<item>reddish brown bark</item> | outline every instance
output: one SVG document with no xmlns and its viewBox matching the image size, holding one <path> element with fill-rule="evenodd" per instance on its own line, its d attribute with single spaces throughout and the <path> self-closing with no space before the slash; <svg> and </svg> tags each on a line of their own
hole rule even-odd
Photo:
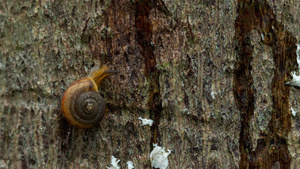
<svg viewBox="0 0 300 169">
<path fill-rule="evenodd" d="M 291 159 L 287 144 L 287 137 L 291 129 L 291 120 L 289 110 L 289 94 L 290 87 L 284 84 L 290 76 L 290 72 L 294 70 L 296 61 L 296 38 L 289 32 L 285 30 L 283 25 L 276 20 L 276 16 L 266 1 L 260 1 L 256 0 L 252 1 L 242 0 L 238 0 L 238 17 L 235 22 L 235 40 L 237 44 L 236 48 L 238 55 L 234 77 L 234 93 L 236 102 L 241 113 L 241 128 L 239 144 L 241 156 L 240 164 L 240 168 L 262 168 L 266 169 L 270 168 L 278 161 L 281 168 L 289 168 Z M 267 134 L 261 133 L 260 137 L 257 141 L 257 145 L 256 149 L 253 148 L 249 132 L 250 120 L 254 113 L 254 106 L 255 98 L 254 93 L 253 78 L 251 72 L 252 68 L 251 63 L 252 59 L 253 47 L 250 42 L 250 31 L 255 30 L 264 37 L 261 42 L 272 47 L 273 58 L 275 65 L 274 76 L 272 82 L 272 95 L 273 107 L 271 120 L 269 121 Z"/>
</svg>

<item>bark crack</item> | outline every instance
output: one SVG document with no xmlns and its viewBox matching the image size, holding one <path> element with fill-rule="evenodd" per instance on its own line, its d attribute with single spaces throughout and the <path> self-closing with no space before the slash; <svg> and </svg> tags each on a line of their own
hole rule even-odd
<svg viewBox="0 0 300 169">
<path fill-rule="evenodd" d="M 159 130 L 159 126 L 162 109 L 162 102 L 160 92 L 159 78 L 160 74 L 156 66 L 156 58 L 154 54 L 154 47 L 152 41 L 152 24 L 149 18 L 150 11 L 153 7 L 151 0 L 140 0 L 135 2 L 135 11 L 136 13 L 135 18 L 136 36 L 136 40 L 141 48 L 141 54 L 144 58 L 145 68 L 145 75 L 148 81 L 149 85 L 149 93 L 147 105 L 150 113 L 150 118 L 154 120 L 154 123 L 151 128 L 152 136 L 150 145 L 152 150 L 153 146 L 153 143 L 157 143 L 160 137 Z"/>
</svg>

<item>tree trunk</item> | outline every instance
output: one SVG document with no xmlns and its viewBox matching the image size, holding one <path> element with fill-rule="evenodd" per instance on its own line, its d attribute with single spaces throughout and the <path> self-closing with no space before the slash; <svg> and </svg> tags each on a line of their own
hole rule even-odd
<svg viewBox="0 0 300 169">
<path fill-rule="evenodd" d="M 299 130 L 300 114 L 292 115 L 290 109 L 300 111 L 299 89 L 284 84 L 291 79 L 291 72 L 298 69 L 296 52 L 300 25 L 300 3 L 296 1 L 250 0 L 171 0 L 126 0 L 38 1 L 15 1 L 1 0 L 0 5 L 0 92 L 0 168 L 105 168 L 110 165 L 112 155 L 120 160 L 119 167 L 126 169 L 128 161 L 132 161 L 136 168 L 151 168 L 150 155 L 154 143 L 172 151 L 168 158 L 170 169 L 228 168 L 300 168 L 300 135 Z M 100 87 L 99 92 L 106 100 L 106 111 L 103 120 L 93 128 L 81 129 L 71 126 L 62 115 L 61 101 L 64 93 L 72 82 L 88 76 L 93 67 L 99 68 L 104 64 L 120 73 L 105 78 Z M 152 126 L 142 126 L 139 117 L 155 120 Z"/>
</svg>

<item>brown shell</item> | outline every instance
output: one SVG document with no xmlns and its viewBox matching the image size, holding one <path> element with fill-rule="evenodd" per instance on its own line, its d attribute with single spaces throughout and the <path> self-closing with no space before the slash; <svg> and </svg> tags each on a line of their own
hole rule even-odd
<svg viewBox="0 0 300 169">
<path fill-rule="evenodd" d="M 98 94 L 98 90 L 97 85 L 92 78 L 88 77 L 88 78 L 81 79 L 77 81 L 72 83 L 65 93 L 62 100 L 62 107 L 64 116 L 70 124 L 76 127 L 81 128 L 88 128 L 92 127 L 100 122 L 104 115 L 105 111 L 105 99 Z"/>
</svg>

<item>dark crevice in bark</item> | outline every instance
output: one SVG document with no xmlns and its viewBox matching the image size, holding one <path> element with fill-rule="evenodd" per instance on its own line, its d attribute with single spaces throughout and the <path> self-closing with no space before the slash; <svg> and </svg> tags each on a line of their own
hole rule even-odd
<svg viewBox="0 0 300 169">
<path fill-rule="evenodd" d="M 144 58 L 145 68 L 145 75 L 147 78 L 149 85 L 149 93 L 147 105 L 150 113 L 150 118 L 154 120 L 154 123 L 151 128 L 152 136 L 150 145 L 152 150 L 153 146 L 153 143 L 157 143 L 160 137 L 159 130 L 159 125 L 162 109 L 162 104 L 160 92 L 159 79 L 159 72 L 156 66 L 156 59 L 154 53 L 154 47 L 152 41 L 152 25 L 150 19 L 149 20 L 150 10 L 153 8 L 151 0 L 140 0 L 135 2 L 135 11 L 136 13 L 135 18 L 136 36 L 136 40 L 138 44 L 141 48 L 141 54 Z"/>
<path fill-rule="evenodd" d="M 281 168 L 290 168 L 291 157 L 287 145 L 287 136 L 291 129 L 291 122 L 289 110 L 289 87 L 284 84 L 290 76 L 290 72 L 296 67 L 296 56 L 296 38 L 289 32 L 284 29 L 283 25 L 276 20 L 276 16 L 266 1 L 258 0 L 238 0 L 238 16 L 235 22 L 235 37 L 237 56 L 237 60 L 235 64 L 234 81 L 234 85 L 233 90 L 236 104 L 241 113 L 241 127 L 239 145 L 241 155 L 240 168 L 270 168 L 274 165 L 279 163 Z M 271 88 L 273 105 L 271 119 L 268 124 L 268 134 L 260 134 L 260 138 L 257 142 L 257 148 L 253 149 L 251 141 L 251 137 L 249 132 L 250 126 L 250 121 L 254 113 L 254 103 L 255 101 L 253 79 L 251 72 L 251 66 L 253 47 L 250 42 L 250 35 L 252 30 L 256 30 L 260 34 L 264 36 L 261 42 L 272 47 L 273 58 L 275 66 L 274 75 Z"/>
</svg>

